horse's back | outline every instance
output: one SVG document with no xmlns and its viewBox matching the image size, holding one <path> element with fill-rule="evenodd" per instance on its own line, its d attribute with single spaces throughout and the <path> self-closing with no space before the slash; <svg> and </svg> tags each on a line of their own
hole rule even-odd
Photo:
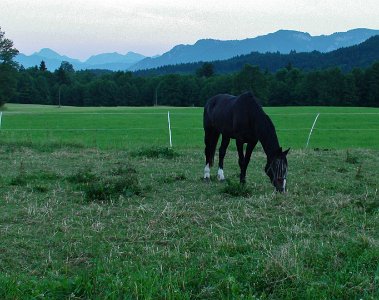
<svg viewBox="0 0 379 300">
<path fill-rule="evenodd" d="M 204 108 L 204 113 L 208 113 L 206 114 L 211 115 L 215 112 L 213 111 L 227 110 L 227 108 L 232 106 L 234 102 L 232 101 L 237 97 L 232 95 L 226 94 L 219 94 L 215 96 L 214 96 L 207 101 Z M 223 108 L 225 109 L 220 109 Z"/>
<path fill-rule="evenodd" d="M 209 99 L 205 105 L 204 110 L 204 128 L 212 128 L 216 129 L 222 133 L 226 128 L 232 127 L 233 119 L 233 108 L 235 101 L 236 97 L 232 95 L 226 94 L 219 94 Z"/>
<path fill-rule="evenodd" d="M 254 130 L 254 122 L 253 111 L 260 108 L 252 94 L 248 92 L 238 96 L 236 96 L 225 94 L 216 95 L 208 100 L 204 108 L 204 128 L 212 128 L 232 138 L 237 138 L 248 139 L 248 136 L 251 135 Z"/>
</svg>

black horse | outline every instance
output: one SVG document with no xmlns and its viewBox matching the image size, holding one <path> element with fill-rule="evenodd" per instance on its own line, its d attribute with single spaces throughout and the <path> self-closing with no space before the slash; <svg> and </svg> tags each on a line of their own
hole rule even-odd
<svg viewBox="0 0 379 300">
<path fill-rule="evenodd" d="M 223 94 L 217 95 L 208 100 L 204 108 L 203 123 L 205 134 L 205 147 L 206 165 L 204 169 L 204 179 L 210 179 L 210 168 L 213 164 L 217 144 L 220 134 L 222 135 L 222 141 L 219 150 L 219 159 L 218 180 L 224 180 L 223 163 L 227 148 L 231 139 L 235 139 L 239 157 L 240 175 L 240 182 L 245 183 L 246 172 L 252 152 L 258 141 L 262 144 L 263 149 L 267 156 L 267 162 L 265 167 L 265 171 L 278 192 L 284 192 L 286 191 L 287 162 L 286 156 L 288 153 L 289 149 L 283 152 L 279 144 L 274 125 L 258 103 L 252 92 L 247 92 L 239 96 Z M 247 143 L 246 152 L 244 155 L 244 143 Z"/>
</svg>

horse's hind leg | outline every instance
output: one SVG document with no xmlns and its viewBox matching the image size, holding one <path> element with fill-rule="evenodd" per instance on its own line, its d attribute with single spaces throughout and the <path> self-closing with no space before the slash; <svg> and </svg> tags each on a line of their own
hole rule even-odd
<svg viewBox="0 0 379 300">
<path fill-rule="evenodd" d="M 236 143 L 239 159 L 238 161 L 241 173 L 240 174 L 240 181 L 241 183 L 245 183 L 245 176 L 242 176 L 242 171 L 244 164 L 244 159 L 243 142 L 237 138 Z"/>
<path fill-rule="evenodd" d="M 224 180 L 225 178 L 223 170 L 224 159 L 226 152 L 226 150 L 229 144 L 230 140 L 230 138 L 223 135 L 221 145 L 219 149 L 219 163 L 218 176 L 217 174 L 218 180 Z"/>
<path fill-rule="evenodd" d="M 205 145 L 205 155 L 206 159 L 204 171 L 204 179 L 210 179 L 210 168 L 213 164 L 215 152 L 218 140 L 220 134 L 216 131 L 211 128 L 205 128 L 205 135 L 204 139 Z"/>
</svg>

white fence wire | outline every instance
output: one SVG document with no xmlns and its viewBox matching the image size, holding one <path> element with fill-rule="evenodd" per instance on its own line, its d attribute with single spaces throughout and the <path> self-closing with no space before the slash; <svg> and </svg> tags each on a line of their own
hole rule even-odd
<svg viewBox="0 0 379 300">
<path fill-rule="evenodd" d="M 167 115 L 167 121 L 169 136 L 169 143 L 172 148 L 172 131 L 179 130 L 203 130 L 203 127 L 185 127 L 175 126 L 170 116 L 197 116 L 199 113 L 167 112 L 163 111 L 161 112 L 58 112 L 4 112 L 0 112 L 0 132 L 41 132 L 45 131 L 54 132 L 106 132 L 120 132 L 152 130 L 164 130 L 164 127 L 135 127 L 113 128 L 4 128 L 6 116 L 24 115 L 28 118 L 31 116 L 45 116 L 49 115 L 66 116 L 79 116 L 92 115 L 97 116 L 101 115 L 105 117 L 115 115 L 130 115 L 139 116 L 160 115 Z M 379 115 L 379 112 L 324 112 L 320 113 L 310 112 L 306 112 L 302 113 L 269 113 L 269 116 L 275 117 L 276 116 L 316 116 L 311 127 L 285 128 L 277 128 L 277 132 L 284 131 L 290 132 L 305 131 L 309 131 L 308 137 L 305 144 L 305 148 L 308 147 L 313 131 L 320 131 L 324 132 L 329 131 L 360 131 L 365 132 L 370 131 L 374 132 L 379 131 L 379 117 L 378 120 L 378 128 L 317 128 L 316 124 L 320 115 L 325 116 L 334 116 L 373 115 Z M 198 115 L 201 119 L 201 114 Z"/>
</svg>

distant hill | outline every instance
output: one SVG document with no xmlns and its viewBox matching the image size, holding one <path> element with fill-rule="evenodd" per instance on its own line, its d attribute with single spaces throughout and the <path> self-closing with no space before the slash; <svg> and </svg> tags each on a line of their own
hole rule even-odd
<svg viewBox="0 0 379 300">
<path fill-rule="evenodd" d="M 75 69 L 80 69 L 82 65 L 82 62 L 76 59 L 73 59 L 69 57 L 61 55 L 54 51 L 47 48 L 45 48 L 29 56 L 25 55 L 21 53 L 16 56 L 15 61 L 22 65 L 26 68 L 35 66 L 39 66 L 42 60 L 45 61 L 47 68 L 52 71 L 60 67 L 62 61 L 66 61 L 72 64 Z"/>
<path fill-rule="evenodd" d="M 142 55 L 134 52 L 129 52 L 125 55 L 120 54 L 116 52 L 112 53 L 106 53 L 92 56 L 83 64 L 88 65 L 87 69 L 106 69 L 114 71 L 122 70 L 126 70 L 137 62 L 145 58 L 146 57 Z"/>
<path fill-rule="evenodd" d="M 133 52 L 129 52 L 125 55 L 114 52 L 115 53 L 106 53 L 92 56 L 87 60 L 85 62 L 62 55 L 48 48 L 45 48 L 29 56 L 22 54 L 16 56 L 15 60 L 26 68 L 35 66 L 39 66 L 40 62 L 44 60 L 48 69 L 53 71 L 60 67 L 62 61 L 66 61 L 72 64 L 75 70 L 88 69 L 105 69 L 115 71 L 128 69 L 132 65 L 146 57 L 144 56 Z"/>
<path fill-rule="evenodd" d="M 176 46 L 171 50 L 156 58 L 145 58 L 131 67 L 130 70 L 138 70 L 154 68 L 166 65 L 172 65 L 191 62 L 223 60 L 237 56 L 255 52 L 263 53 L 270 52 L 279 52 L 283 54 L 288 54 L 293 50 L 297 52 L 308 52 L 312 51 L 329 52 L 342 47 L 346 47 L 358 44 L 366 40 L 370 37 L 379 34 L 379 30 L 365 29 L 355 29 L 345 32 L 340 32 L 329 35 L 312 36 L 308 33 L 289 30 L 280 30 L 276 32 L 254 38 L 224 41 L 211 39 L 199 40 L 193 45 L 180 45 Z"/>
<path fill-rule="evenodd" d="M 67 61 L 73 65 L 75 70 L 87 69 L 110 70 L 114 71 L 123 70 L 132 70 L 132 71 L 155 68 L 167 65 L 172 65 L 204 61 L 213 61 L 229 59 L 233 57 L 244 55 L 255 52 L 257 57 L 262 53 L 270 52 L 275 53 L 287 54 L 294 50 L 297 52 L 309 52 L 313 51 L 328 52 L 335 50 L 342 47 L 346 47 L 358 44 L 366 40 L 370 37 L 379 34 L 379 30 L 365 29 L 355 29 L 345 32 L 334 33 L 330 35 L 312 36 L 308 33 L 288 30 L 282 30 L 253 38 L 238 40 L 225 41 L 210 39 L 205 39 L 197 41 L 194 45 L 178 45 L 169 51 L 160 56 L 154 57 L 146 57 L 140 54 L 130 52 L 124 55 L 117 53 L 105 53 L 92 56 L 85 62 L 59 54 L 51 49 L 46 48 L 28 56 L 21 53 L 14 59 L 26 68 L 35 66 L 39 66 L 40 62 L 44 60 L 48 69 L 52 71 L 60 67 L 62 61 Z"/>
<path fill-rule="evenodd" d="M 212 62 L 216 73 L 229 73 L 239 71 L 246 64 L 259 66 L 263 70 L 267 70 L 273 72 L 288 65 L 305 70 L 321 69 L 333 67 L 339 67 L 344 71 L 348 71 L 356 67 L 364 68 L 369 66 L 374 62 L 379 60 L 379 35 L 372 37 L 360 44 L 349 47 L 341 48 L 330 52 L 324 53 L 317 51 L 296 53 L 295 50 L 288 54 L 282 54 L 278 52 L 272 53 L 263 53 L 253 52 L 247 55 L 242 55 L 226 60 L 216 61 Z M 191 63 L 165 66 L 153 69 L 135 71 L 136 75 L 159 75 L 177 73 L 194 73 L 202 66 L 203 62 Z"/>
</svg>

